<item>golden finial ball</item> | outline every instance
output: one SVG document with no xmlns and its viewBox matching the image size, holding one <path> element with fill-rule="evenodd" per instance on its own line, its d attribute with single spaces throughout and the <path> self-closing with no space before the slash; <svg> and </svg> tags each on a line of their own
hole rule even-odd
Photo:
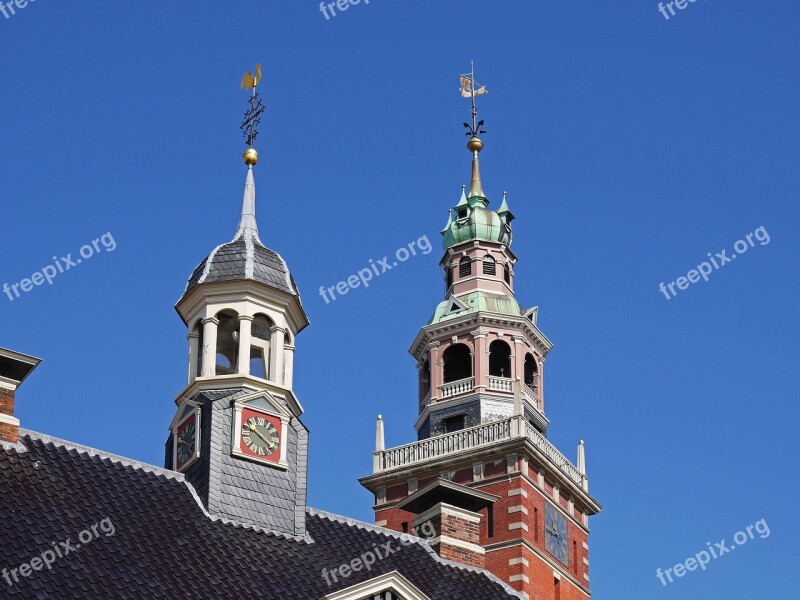
<svg viewBox="0 0 800 600">
<path fill-rule="evenodd" d="M 259 157 L 257 151 L 253 148 L 249 148 L 244 152 L 243 157 L 245 164 L 249 166 L 253 166 L 257 164 Z"/>
<path fill-rule="evenodd" d="M 474 136 L 468 141 L 467 148 L 472 152 L 480 152 L 484 145 L 482 141 L 476 136 Z"/>
</svg>

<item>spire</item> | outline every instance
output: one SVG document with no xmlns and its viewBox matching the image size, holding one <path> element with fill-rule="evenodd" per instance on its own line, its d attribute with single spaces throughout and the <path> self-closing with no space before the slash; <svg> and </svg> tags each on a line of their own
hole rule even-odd
<svg viewBox="0 0 800 600">
<path fill-rule="evenodd" d="M 249 164 L 244 189 L 240 219 L 234 240 L 244 236 L 258 238 L 258 229 L 255 214 L 255 185 L 252 165 Z"/>
</svg>

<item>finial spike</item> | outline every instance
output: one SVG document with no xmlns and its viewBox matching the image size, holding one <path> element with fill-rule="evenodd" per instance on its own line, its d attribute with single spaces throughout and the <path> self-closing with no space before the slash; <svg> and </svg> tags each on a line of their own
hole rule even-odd
<svg viewBox="0 0 800 600">
<path fill-rule="evenodd" d="M 384 423 L 381 415 L 378 415 L 376 426 L 376 447 L 375 452 L 381 452 L 385 450 L 385 442 Z"/>
</svg>

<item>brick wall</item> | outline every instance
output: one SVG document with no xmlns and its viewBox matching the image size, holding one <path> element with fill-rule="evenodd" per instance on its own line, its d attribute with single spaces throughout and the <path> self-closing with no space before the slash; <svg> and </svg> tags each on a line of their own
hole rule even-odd
<svg viewBox="0 0 800 600">
<path fill-rule="evenodd" d="M 0 388 L 0 413 L 8 415 L 14 415 L 14 391 L 3 388 Z"/>
</svg>

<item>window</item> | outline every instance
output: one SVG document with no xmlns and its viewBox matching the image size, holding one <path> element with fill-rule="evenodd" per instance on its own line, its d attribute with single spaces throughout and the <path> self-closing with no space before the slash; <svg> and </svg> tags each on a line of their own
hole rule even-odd
<svg viewBox="0 0 800 600">
<path fill-rule="evenodd" d="M 216 375 L 225 375 L 237 373 L 238 338 L 238 315 L 224 312 L 217 315 L 219 322 L 217 332 L 216 365 Z"/>
<path fill-rule="evenodd" d="M 506 284 L 510 285 L 510 269 L 508 265 L 507 264 L 503 266 L 504 274 L 504 280 Z"/>
<path fill-rule="evenodd" d="M 455 344 L 448 347 L 443 353 L 442 358 L 444 363 L 443 372 L 444 383 L 448 383 L 467 378 L 472 376 L 472 359 L 469 347 L 464 344 Z"/>
<path fill-rule="evenodd" d="M 453 269 L 450 265 L 446 269 L 446 287 L 445 294 L 453 284 Z"/>
<path fill-rule="evenodd" d="M 466 415 L 462 414 L 462 415 L 453 416 L 444 419 L 444 425 L 445 433 L 449 433 L 461 430 L 465 428 L 466 424 Z"/>
<path fill-rule="evenodd" d="M 490 256 L 483 257 L 483 274 L 495 276 L 496 274 L 496 263 L 494 259 Z"/>
<path fill-rule="evenodd" d="M 423 399 L 430 391 L 430 362 L 426 359 L 420 369 L 420 395 Z"/>
<path fill-rule="evenodd" d="M 459 275 L 461 278 L 471 275 L 472 268 L 471 270 L 472 263 L 470 258 L 463 258 L 459 265 Z"/>
<path fill-rule="evenodd" d="M 466 207 L 462 207 L 464 208 L 458 208 L 457 211 L 457 218 L 459 219 L 466 218 L 468 215 L 468 211 Z"/>
<path fill-rule="evenodd" d="M 524 366 L 524 383 L 529 386 L 532 390 L 536 391 L 538 387 L 538 366 L 534 357 L 531 353 L 527 353 L 525 357 Z"/>
<path fill-rule="evenodd" d="M 511 350 L 509 346 L 505 341 L 500 340 L 496 340 L 491 343 L 489 348 L 490 352 L 489 361 L 489 374 L 492 376 L 507 378 L 511 378 Z"/>
<path fill-rule="evenodd" d="M 196 326 L 196 330 L 198 330 L 198 348 L 196 360 L 196 376 L 198 377 L 202 376 L 203 357 L 204 351 L 204 325 L 200 319 Z"/>
<path fill-rule="evenodd" d="M 265 379 L 269 379 L 270 349 L 271 331 L 272 323 L 265 315 L 256 315 L 253 319 L 251 330 L 250 369 L 250 374 L 256 377 Z"/>
</svg>

